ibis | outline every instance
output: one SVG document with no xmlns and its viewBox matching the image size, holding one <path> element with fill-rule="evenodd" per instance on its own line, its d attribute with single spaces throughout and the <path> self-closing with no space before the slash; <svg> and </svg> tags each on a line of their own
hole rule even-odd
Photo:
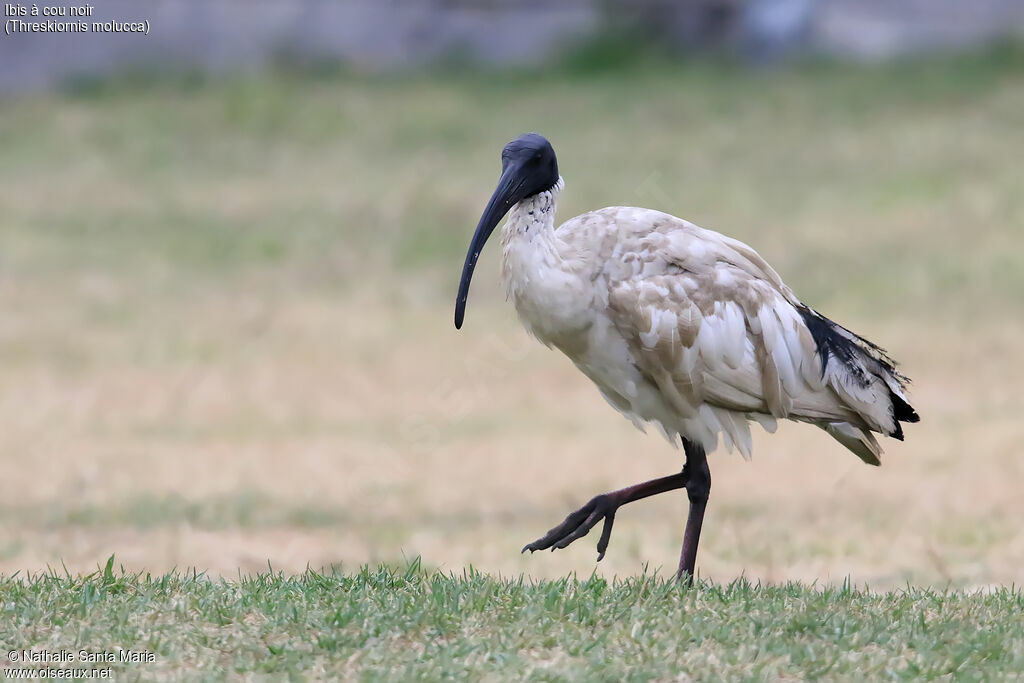
<svg viewBox="0 0 1024 683">
<path fill-rule="evenodd" d="M 605 400 L 642 430 L 647 423 L 656 426 L 686 456 L 681 472 L 596 496 L 522 551 L 566 548 L 604 520 L 597 548 L 599 561 L 606 554 L 616 513 L 625 504 L 669 491 L 685 488 L 689 504 L 677 577 L 691 583 L 711 481 L 707 457 L 720 443 L 750 459 L 752 421 L 773 432 L 779 418 L 805 422 L 821 428 L 867 464 L 879 465 L 882 451 L 875 434 L 904 439 L 902 425 L 920 420 L 905 394 L 908 381 L 883 349 L 804 304 L 764 259 L 747 244 L 654 209 L 614 206 L 579 215 L 555 228 L 556 203 L 564 187 L 552 145 L 540 134 L 528 133 L 508 143 L 503 150 L 501 177 L 483 212 L 469 246 L 456 299 L 455 327 L 463 325 L 471 279 L 482 249 L 503 217 L 501 279 L 525 329 L 542 343 L 560 350 L 594 383 Z"/>
</svg>

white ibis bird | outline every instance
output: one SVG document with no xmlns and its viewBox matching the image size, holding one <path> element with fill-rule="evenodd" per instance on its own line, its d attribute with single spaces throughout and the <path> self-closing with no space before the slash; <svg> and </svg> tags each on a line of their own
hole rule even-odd
<svg viewBox="0 0 1024 683">
<path fill-rule="evenodd" d="M 501 178 L 479 221 L 466 258 L 456 302 L 455 327 L 462 327 L 470 282 L 481 250 L 501 219 L 509 214 L 501 234 L 503 282 L 525 328 L 546 346 L 559 348 L 598 388 L 605 400 L 639 427 L 653 422 L 675 446 L 682 442 L 686 460 L 682 472 L 597 496 L 522 551 L 565 548 L 605 520 L 597 547 L 599 561 L 607 550 L 616 511 L 628 502 L 685 487 L 690 504 L 677 576 L 692 581 L 698 543 L 712 479 L 706 457 L 721 441 L 751 457 L 751 419 L 773 432 L 779 417 L 810 423 L 822 428 L 867 464 L 879 465 L 882 451 L 873 432 L 903 440 L 902 423 L 920 420 L 904 393 L 908 379 L 895 369 L 895 362 L 879 347 L 804 305 L 771 267 L 748 245 L 660 211 L 631 207 L 610 207 L 576 216 L 555 229 L 556 200 L 564 185 L 551 144 L 541 135 L 530 133 L 513 140 L 503 149 Z"/>
</svg>

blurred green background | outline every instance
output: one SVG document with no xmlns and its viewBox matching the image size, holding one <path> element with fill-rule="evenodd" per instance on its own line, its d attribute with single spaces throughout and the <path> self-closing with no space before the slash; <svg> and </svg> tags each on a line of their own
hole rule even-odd
<svg viewBox="0 0 1024 683">
<path fill-rule="evenodd" d="M 566 183 L 558 219 L 611 204 L 658 208 L 750 243 L 813 306 L 888 348 L 915 382 L 912 395 L 922 417 L 903 443 L 889 442 L 882 469 L 866 468 L 816 430 L 794 425 L 756 438 L 753 463 L 721 452 L 711 458 L 716 483 L 702 542 L 701 571 L 713 579 L 805 580 L 976 585 L 1023 580 L 1021 400 L 1024 319 L 1024 51 L 1014 43 L 864 66 L 815 57 L 760 68 L 728 55 L 695 58 L 602 38 L 542 65 L 489 69 L 460 62 L 419 70 L 316 66 L 281 59 L 261 70 L 216 74 L 174 69 L 75 79 L 60 88 L 0 95 L 0 466 L 0 572 L 93 568 L 113 553 L 128 567 L 159 571 L 192 565 L 228 575 L 272 566 L 286 570 L 422 556 L 425 565 L 546 576 L 593 570 L 594 550 L 586 540 L 557 555 L 519 556 L 519 549 L 598 491 L 678 470 L 680 456 L 615 415 L 568 362 L 527 339 L 498 286 L 496 248 L 484 252 L 463 332 L 451 324 L 454 291 L 468 239 L 498 175 L 501 146 L 523 131 L 540 131 L 553 142 Z M 648 501 L 622 513 L 603 573 L 635 574 L 643 564 L 673 567 L 683 524 L 684 498 Z"/>
</svg>

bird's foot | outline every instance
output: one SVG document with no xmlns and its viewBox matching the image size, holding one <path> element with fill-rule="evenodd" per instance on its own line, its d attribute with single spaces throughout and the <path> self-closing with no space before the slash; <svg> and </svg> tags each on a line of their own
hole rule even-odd
<svg viewBox="0 0 1024 683">
<path fill-rule="evenodd" d="M 563 549 L 588 533 L 600 520 L 604 519 L 603 531 L 597 545 L 598 561 L 603 559 L 608 546 L 616 511 L 621 504 L 608 494 L 602 494 L 595 497 L 578 510 L 568 515 L 564 521 L 541 538 L 525 546 L 521 552 L 549 549 Z"/>
</svg>

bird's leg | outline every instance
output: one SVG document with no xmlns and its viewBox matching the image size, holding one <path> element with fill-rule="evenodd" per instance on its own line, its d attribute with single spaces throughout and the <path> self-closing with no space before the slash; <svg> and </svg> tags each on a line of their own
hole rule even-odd
<svg viewBox="0 0 1024 683">
<path fill-rule="evenodd" d="M 604 527 L 597 545 L 598 561 L 603 559 L 609 542 L 616 511 L 622 505 L 651 496 L 687 486 L 687 469 L 680 473 L 652 480 L 596 496 L 578 510 L 568 515 L 562 523 L 549 531 L 545 536 L 525 546 L 522 552 L 549 549 L 553 550 L 565 548 L 574 541 L 586 535 L 600 520 L 604 518 Z"/>
<path fill-rule="evenodd" d="M 692 586 L 694 575 L 696 554 L 706 506 L 711 487 L 711 478 L 704 447 L 698 444 L 684 439 L 683 444 L 687 459 L 683 471 L 690 507 L 684 534 L 684 539 L 676 578 Z"/>
</svg>

